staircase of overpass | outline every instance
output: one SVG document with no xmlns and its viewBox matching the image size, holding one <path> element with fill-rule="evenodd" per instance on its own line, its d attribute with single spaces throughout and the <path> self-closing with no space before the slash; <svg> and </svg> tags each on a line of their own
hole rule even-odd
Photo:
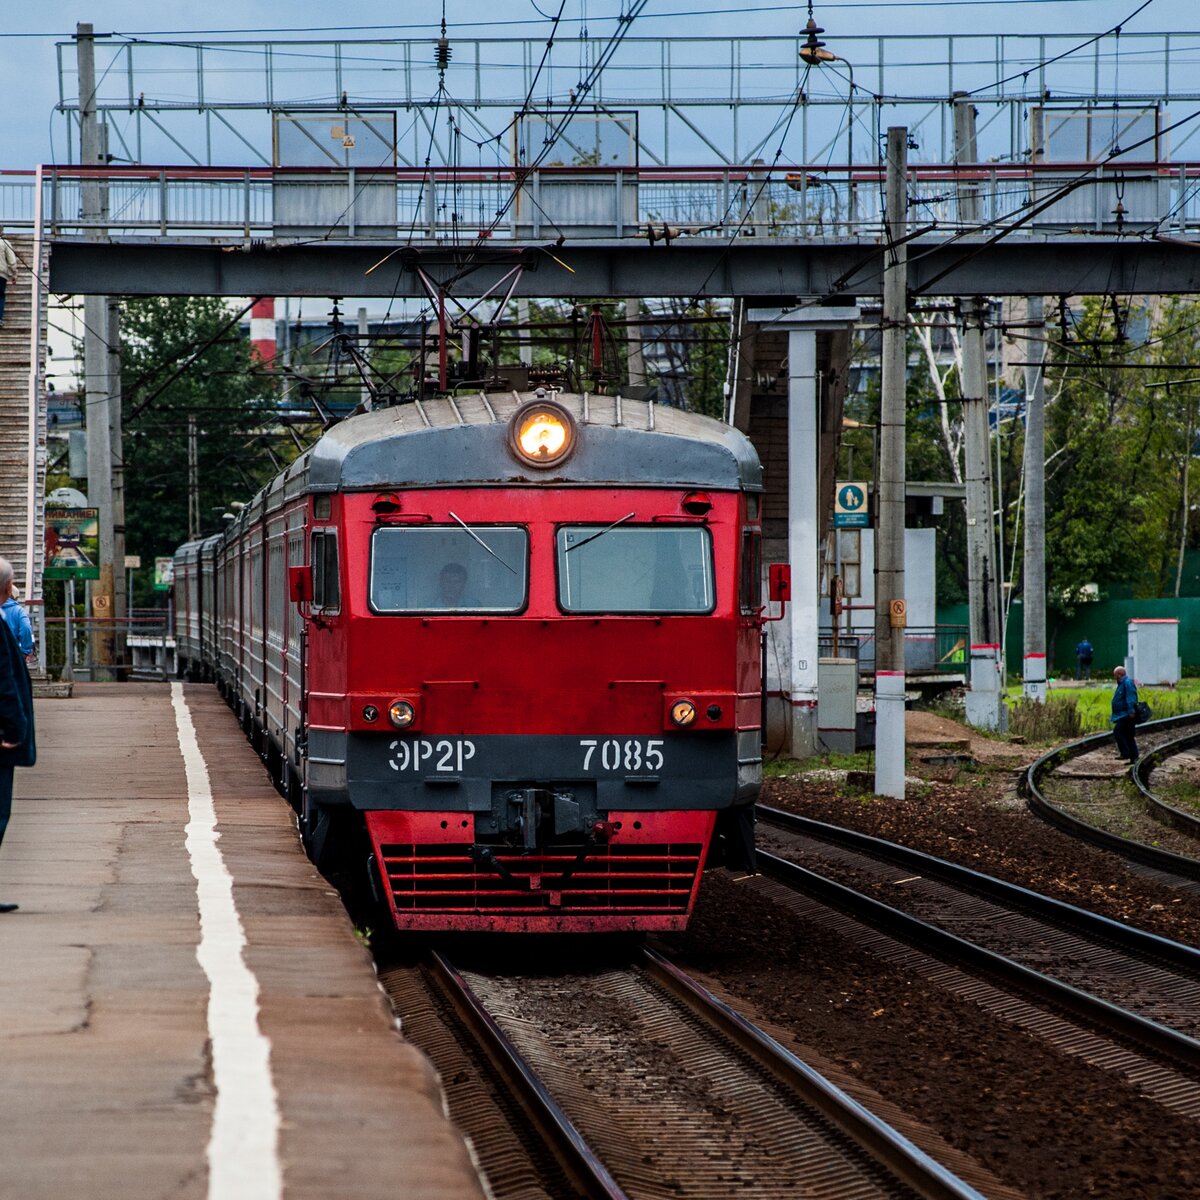
<svg viewBox="0 0 1200 1200">
<path fill-rule="evenodd" d="M 40 554 L 43 542 L 44 488 L 46 454 L 46 398 L 36 348 L 45 347 L 46 326 L 45 305 L 38 305 L 41 317 L 36 339 L 33 335 L 35 289 L 32 274 L 34 243 L 30 235 L 7 234 L 19 261 L 16 276 L 7 285 L 5 314 L 0 330 L 0 555 L 12 562 L 22 595 L 38 602 L 41 598 Z M 45 279 L 45 265 L 43 261 L 40 279 Z"/>
</svg>

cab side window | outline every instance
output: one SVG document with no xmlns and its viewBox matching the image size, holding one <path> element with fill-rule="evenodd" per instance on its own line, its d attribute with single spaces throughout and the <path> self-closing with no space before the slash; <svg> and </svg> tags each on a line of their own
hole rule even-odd
<svg viewBox="0 0 1200 1200">
<path fill-rule="evenodd" d="M 340 591 L 338 561 L 337 535 L 334 530 L 313 532 L 311 546 L 313 598 L 312 609 L 327 612 L 337 612 L 340 608 Z"/>
<path fill-rule="evenodd" d="M 762 606 L 762 578 L 761 533 L 757 528 L 743 528 L 741 541 L 740 604 L 743 613 L 756 613 Z"/>
</svg>

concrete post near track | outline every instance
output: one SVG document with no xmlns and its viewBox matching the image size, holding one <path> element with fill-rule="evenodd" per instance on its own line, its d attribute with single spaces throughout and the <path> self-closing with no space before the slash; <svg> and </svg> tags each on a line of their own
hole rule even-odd
<svg viewBox="0 0 1200 1200">
<path fill-rule="evenodd" d="M 1045 567 L 1045 485 L 1044 366 L 1046 347 L 1043 297 L 1037 296 L 1028 299 L 1028 363 L 1025 372 L 1026 410 L 1024 457 L 1025 491 L 1025 525 L 1022 599 L 1024 612 L 1024 697 L 1045 703 L 1047 688 Z"/>
<path fill-rule="evenodd" d="M 899 799 L 905 796 L 905 635 L 906 617 L 904 544 L 905 532 L 907 332 L 908 315 L 907 208 L 907 127 L 889 127 L 887 134 L 885 222 L 888 237 L 883 282 L 880 428 L 878 461 L 875 605 L 875 703 L 876 709 L 875 792 Z"/>
<path fill-rule="evenodd" d="M 788 661 L 781 673 L 781 686 L 790 716 L 788 723 L 791 754 L 796 757 L 812 756 L 818 750 L 816 714 L 819 664 L 821 507 L 819 492 L 819 375 L 817 363 L 817 334 L 823 330 L 852 327 L 860 315 L 857 305 L 826 306 L 801 304 L 785 309 L 749 309 L 746 319 L 788 332 L 788 560 L 791 566 L 792 594 L 785 622 L 788 635 Z"/>
</svg>

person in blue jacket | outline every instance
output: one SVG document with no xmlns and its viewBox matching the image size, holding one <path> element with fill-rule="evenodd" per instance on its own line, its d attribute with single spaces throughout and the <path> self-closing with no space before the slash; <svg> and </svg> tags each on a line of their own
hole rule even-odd
<svg viewBox="0 0 1200 1200">
<path fill-rule="evenodd" d="M 6 581 L 3 577 L 3 569 L 0 570 L 0 612 L 16 640 L 21 653 L 28 658 L 33 652 L 33 635 L 31 622 L 27 611 L 19 601 L 16 588 L 11 575 Z"/>
<path fill-rule="evenodd" d="M 1114 726 L 1114 738 L 1117 748 L 1117 754 L 1120 759 L 1131 762 L 1138 758 L 1138 749 L 1135 736 L 1135 712 L 1138 702 L 1138 692 L 1133 679 L 1129 677 L 1124 666 L 1117 666 L 1113 673 L 1117 683 L 1111 703 L 1111 721 Z"/>
<path fill-rule="evenodd" d="M 11 814 L 14 768 L 18 766 L 33 766 L 36 759 L 32 687 L 24 656 L 6 621 L 0 621 L 0 843 L 3 838 Z M 0 581 L 12 581 L 12 568 L 6 559 L 0 558 Z M 16 903 L 0 902 L 0 913 L 14 912 L 18 907 Z"/>
<path fill-rule="evenodd" d="M 1086 637 L 1076 645 L 1077 668 L 1075 677 L 1077 681 L 1082 680 L 1090 681 L 1094 650 L 1089 640 Z"/>
</svg>

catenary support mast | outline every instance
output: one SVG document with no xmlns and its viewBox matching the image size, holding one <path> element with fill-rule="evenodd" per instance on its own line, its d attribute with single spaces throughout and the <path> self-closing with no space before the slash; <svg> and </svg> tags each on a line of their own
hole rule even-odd
<svg viewBox="0 0 1200 1200">
<path fill-rule="evenodd" d="M 1045 567 L 1045 486 L 1044 365 L 1046 349 L 1043 297 L 1037 296 L 1028 300 L 1028 365 L 1025 370 L 1026 410 L 1024 456 L 1025 494 L 1024 567 L 1023 574 L 1024 658 L 1024 696 L 1039 702 L 1045 702 L 1047 673 Z"/>
<path fill-rule="evenodd" d="M 878 794 L 901 798 L 905 791 L 905 624 L 904 536 L 906 461 L 906 424 L 905 397 L 907 370 L 907 247 L 904 240 L 907 229 L 907 127 L 890 127 L 887 134 L 886 189 L 887 257 L 885 267 L 882 318 L 882 377 L 877 502 L 875 647 L 876 669 L 876 756 L 875 789 Z"/>
</svg>

